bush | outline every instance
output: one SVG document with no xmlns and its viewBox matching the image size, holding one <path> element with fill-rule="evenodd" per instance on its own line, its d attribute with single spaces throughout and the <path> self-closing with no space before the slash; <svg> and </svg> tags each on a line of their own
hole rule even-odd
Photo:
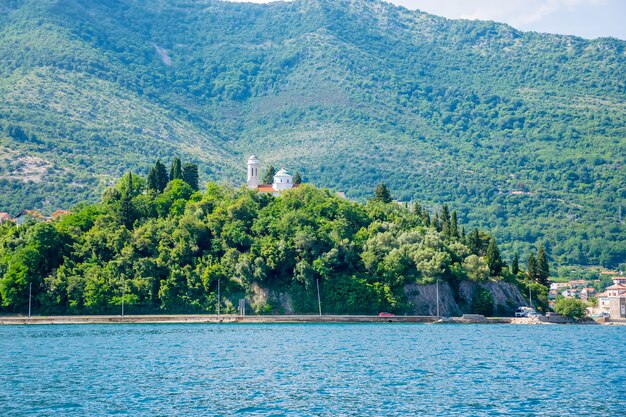
<svg viewBox="0 0 626 417">
<path fill-rule="evenodd" d="M 556 301 L 555 308 L 555 312 L 563 316 L 579 320 L 586 316 L 586 312 L 587 304 L 580 300 L 571 298 L 567 299 L 566 298 L 562 298 Z"/>
<path fill-rule="evenodd" d="M 471 307 L 472 313 L 476 314 L 480 314 L 486 316 L 490 316 L 493 314 L 494 306 L 494 300 L 492 295 L 490 291 L 483 288 L 479 288 L 475 291 Z"/>
</svg>

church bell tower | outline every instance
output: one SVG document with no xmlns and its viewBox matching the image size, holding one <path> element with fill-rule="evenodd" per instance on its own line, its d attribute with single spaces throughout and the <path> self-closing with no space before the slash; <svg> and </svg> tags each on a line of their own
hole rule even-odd
<svg viewBox="0 0 626 417">
<path fill-rule="evenodd" d="M 259 174 L 260 162 L 256 156 L 252 154 L 247 162 L 247 185 L 249 189 L 258 189 L 259 183 Z"/>
</svg>

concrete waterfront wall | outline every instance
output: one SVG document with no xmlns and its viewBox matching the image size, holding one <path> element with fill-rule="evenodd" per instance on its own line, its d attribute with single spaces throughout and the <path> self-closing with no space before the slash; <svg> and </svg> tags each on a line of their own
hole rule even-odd
<svg viewBox="0 0 626 417">
<path fill-rule="evenodd" d="M 383 323 L 387 322 L 396 323 L 435 323 L 439 318 L 431 316 L 397 316 L 389 317 L 346 315 L 258 315 L 242 316 L 236 315 L 128 315 L 123 317 L 119 316 L 34 316 L 30 318 L 19 316 L 10 316 L 0 317 L 0 325 L 51 324 L 95 324 L 118 323 L 239 323 Z"/>
</svg>

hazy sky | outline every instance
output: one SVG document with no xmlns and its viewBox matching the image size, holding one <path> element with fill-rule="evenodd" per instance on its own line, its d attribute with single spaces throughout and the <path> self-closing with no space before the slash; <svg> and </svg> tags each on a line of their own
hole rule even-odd
<svg viewBox="0 0 626 417">
<path fill-rule="evenodd" d="M 389 2 L 413 9 L 419 9 L 426 12 L 450 18 L 458 18 L 492 20 L 507 23 L 516 28 L 523 30 L 565 34 L 593 38 L 604 36 L 611 36 L 626 40 L 626 0 L 388 0 Z M 259 3 L 266 3 L 273 0 L 230 0 L 234 1 L 251 1 Z"/>
</svg>

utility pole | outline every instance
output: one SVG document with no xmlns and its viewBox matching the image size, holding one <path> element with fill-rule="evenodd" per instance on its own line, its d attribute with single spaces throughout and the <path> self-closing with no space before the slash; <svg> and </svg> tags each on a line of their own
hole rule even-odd
<svg viewBox="0 0 626 417">
<path fill-rule="evenodd" d="M 436 291 L 437 309 L 437 317 L 440 317 L 440 309 L 439 292 L 439 279 L 437 279 L 436 284 Z"/>
<path fill-rule="evenodd" d="M 532 289 L 529 283 L 529 297 L 530 307 L 532 307 Z"/>
<path fill-rule="evenodd" d="M 32 283 L 33 282 L 29 283 L 29 304 L 28 313 L 28 317 L 31 318 L 31 313 L 32 295 Z"/>
<path fill-rule="evenodd" d="M 320 317 L 322 315 L 321 304 L 320 292 L 319 283 L 319 278 L 316 279 L 317 287 L 318 305 L 319 309 L 319 313 Z"/>
<path fill-rule="evenodd" d="M 124 314 L 124 307 L 125 289 L 125 279 L 123 275 L 122 274 L 123 286 L 122 296 L 121 309 L 121 315 L 123 318 Z"/>
</svg>

